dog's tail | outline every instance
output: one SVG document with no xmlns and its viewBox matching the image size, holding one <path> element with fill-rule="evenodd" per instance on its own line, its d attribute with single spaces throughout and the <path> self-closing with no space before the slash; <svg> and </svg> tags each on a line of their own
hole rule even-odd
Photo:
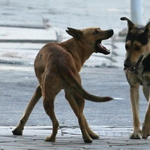
<svg viewBox="0 0 150 150">
<path fill-rule="evenodd" d="M 79 95 L 83 97 L 84 99 L 95 102 L 106 102 L 114 99 L 110 97 L 102 97 L 93 95 L 89 93 L 85 90 L 83 88 L 76 78 L 75 74 L 73 72 L 70 68 L 66 67 L 64 67 L 59 69 L 62 69 L 59 71 L 62 78 L 65 82 L 64 84 L 64 88 L 72 94 L 74 93 Z"/>
</svg>

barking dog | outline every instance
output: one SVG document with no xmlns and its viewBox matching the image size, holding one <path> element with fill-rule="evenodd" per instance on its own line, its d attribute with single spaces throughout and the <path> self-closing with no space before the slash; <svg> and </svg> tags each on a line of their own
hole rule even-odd
<svg viewBox="0 0 150 150">
<path fill-rule="evenodd" d="M 127 80 L 130 86 L 130 97 L 132 106 L 133 120 L 133 132 L 130 136 L 131 139 L 140 139 L 142 135 L 142 138 L 147 138 L 150 134 L 150 83 L 150 55 L 149 57 L 150 51 L 150 22 L 144 27 L 139 28 L 127 18 L 122 16 L 121 20 L 126 20 L 128 24 L 128 33 L 126 37 L 125 50 L 126 48 L 126 58 L 124 62 L 124 68 L 126 75 Z M 144 123 L 141 131 L 140 127 L 139 112 L 139 87 L 141 84 L 143 88 L 143 92 L 148 102 L 148 108 L 145 117 Z"/>
<path fill-rule="evenodd" d="M 84 63 L 90 56 L 93 52 L 107 54 L 111 52 L 105 48 L 101 43 L 101 41 L 110 38 L 113 34 L 113 30 L 102 30 L 99 28 L 89 28 L 81 30 L 74 29 L 72 28 L 68 28 L 67 33 L 73 37 L 73 38 L 61 43 L 49 43 L 44 46 L 40 51 L 36 57 L 34 65 L 36 77 L 38 78 L 39 84 L 24 113 L 18 125 L 13 131 L 13 135 L 22 135 L 25 123 L 26 123 L 34 107 L 40 98 L 43 97 L 43 102 L 44 108 L 47 114 L 50 118 L 52 122 L 53 127 L 52 134 L 45 139 L 47 141 L 55 141 L 57 132 L 58 130 L 59 124 L 55 115 L 54 110 L 54 101 L 57 94 L 58 94 L 63 88 L 65 92 L 65 96 L 78 119 L 79 124 L 83 137 L 84 142 L 91 143 L 93 138 L 94 140 L 100 137 L 94 133 L 89 127 L 83 113 L 85 99 L 96 102 L 105 102 L 113 99 L 110 97 L 101 97 L 95 96 L 90 94 L 84 90 L 81 84 L 81 80 L 79 72 Z"/>
</svg>

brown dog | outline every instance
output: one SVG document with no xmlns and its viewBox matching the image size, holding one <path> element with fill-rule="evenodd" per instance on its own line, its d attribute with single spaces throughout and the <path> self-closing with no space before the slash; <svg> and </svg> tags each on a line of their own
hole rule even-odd
<svg viewBox="0 0 150 150">
<path fill-rule="evenodd" d="M 148 102 L 150 102 L 149 96 L 150 94 L 150 55 L 149 57 L 150 51 L 150 22 L 144 27 L 138 27 L 129 20 L 128 18 L 122 17 L 121 20 L 126 20 L 128 23 L 128 33 L 126 38 L 126 42 L 125 46 L 126 50 L 126 58 L 124 62 L 124 69 L 126 73 L 126 77 L 128 82 L 130 86 L 130 97 L 132 106 L 133 118 L 133 132 L 130 136 L 131 139 L 140 139 L 142 134 L 142 138 L 147 138 L 150 134 L 150 103 L 148 103 L 148 108 L 145 117 L 145 119 L 142 130 L 142 133 L 140 129 L 139 110 L 139 87 L 141 84 L 143 88 L 143 92 Z"/>
<path fill-rule="evenodd" d="M 58 128 L 59 124 L 56 118 L 54 111 L 54 103 L 55 97 L 63 88 L 65 92 L 65 96 L 77 117 L 79 122 L 80 128 L 85 142 L 92 142 L 92 138 L 96 139 L 100 137 L 94 133 L 89 127 L 83 113 L 84 105 L 84 99 L 96 102 L 105 102 L 113 99 L 110 97 L 100 97 L 92 95 L 85 91 L 81 85 L 81 80 L 79 72 L 85 61 L 89 58 L 92 53 L 97 52 L 105 54 L 109 54 L 111 52 L 101 45 L 102 40 L 110 38 L 113 34 L 113 30 L 107 30 L 103 31 L 99 28 L 89 28 L 81 30 L 73 29 L 68 27 L 67 33 L 74 37 L 62 43 L 49 43 L 44 46 L 40 51 L 37 56 L 34 64 L 35 72 L 39 82 L 39 86 L 38 86 L 23 115 L 19 123 L 16 128 L 13 132 L 14 135 L 22 135 L 22 133 L 24 126 L 27 121 L 30 114 L 38 100 L 43 96 L 43 103 L 45 110 L 47 114 L 50 118 L 52 122 L 53 127 L 52 134 L 45 139 L 47 141 L 55 141 Z"/>
</svg>

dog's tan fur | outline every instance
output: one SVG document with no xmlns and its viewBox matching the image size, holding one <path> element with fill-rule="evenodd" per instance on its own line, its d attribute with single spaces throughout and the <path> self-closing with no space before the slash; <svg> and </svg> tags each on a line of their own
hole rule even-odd
<svg viewBox="0 0 150 150">
<path fill-rule="evenodd" d="M 85 91 L 81 85 L 81 80 L 79 72 L 85 61 L 89 58 L 92 53 L 97 52 L 108 54 L 110 53 L 106 48 L 101 45 L 98 45 L 101 47 L 97 47 L 97 44 L 101 42 L 102 40 L 110 38 L 113 34 L 113 30 L 106 30 L 104 31 L 99 28 L 89 28 L 81 30 L 73 29 L 68 27 L 67 33 L 74 37 L 62 43 L 49 43 L 44 46 L 40 51 L 37 56 L 34 63 L 35 71 L 37 77 L 39 82 L 39 86 L 38 86 L 23 115 L 17 127 L 13 130 L 13 134 L 18 135 L 22 135 L 25 123 L 26 123 L 31 112 L 42 95 L 43 97 L 43 103 L 45 110 L 47 114 L 50 118 L 52 122 L 53 127 L 52 134 L 45 139 L 47 141 L 55 141 L 58 128 L 59 124 L 56 118 L 54 111 L 54 102 L 55 96 L 59 93 L 62 88 L 65 92 L 65 96 L 77 117 L 79 122 L 84 141 L 87 142 L 92 142 L 92 138 L 96 139 L 100 137 L 94 133 L 89 127 L 83 113 L 84 105 L 84 99 L 97 102 L 105 102 L 113 99 L 110 97 L 100 97 L 92 95 Z"/>
<path fill-rule="evenodd" d="M 127 18 L 124 17 L 120 19 L 122 20 L 126 20 L 128 23 L 128 33 L 126 39 L 125 48 L 126 46 L 126 58 L 124 62 L 125 69 L 126 75 L 127 80 L 130 86 L 130 97 L 132 106 L 133 120 L 133 132 L 130 136 L 131 139 L 140 139 L 142 135 L 142 138 L 147 138 L 150 134 L 150 97 L 149 99 L 150 92 L 150 88 L 149 84 L 150 78 L 150 72 L 148 71 L 144 71 L 143 68 L 145 64 L 142 63 L 145 58 L 149 55 L 150 51 L 150 23 L 149 23 L 144 27 L 138 27 Z M 145 116 L 145 120 L 143 125 L 142 132 L 140 128 L 139 111 L 139 87 L 141 84 L 143 88 L 143 92 L 148 102 L 148 108 Z M 141 56 L 143 57 L 141 62 L 138 67 L 134 67 L 138 61 Z"/>
</svg>

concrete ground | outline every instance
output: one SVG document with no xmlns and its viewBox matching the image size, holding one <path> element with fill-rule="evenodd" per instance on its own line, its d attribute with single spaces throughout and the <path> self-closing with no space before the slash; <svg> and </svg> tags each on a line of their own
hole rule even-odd
<svg viewBox="0 0 150 150">
<path fill-rule="evenodd" d="M 23 136 L 14 136 L 10 134 L 10 133 L 13 128 L 14 127 L 0 127 L 0 150 L 42 150 L 40 149 L 47 150 L 98 150 L 149 150 L 150 144 L 150 140 L 129 140 L 127 137 L 128 132 L 132 129 L 128 128 L 112 128 L 99 126 L 95 127 L 93 127 L 94 131 L 100 131 L 103 135 L 97 140 L 93 140 L 93 142 L 89 144 L 83 142 L 82 137 L 80 133 L 78 128 L 71 129 L 65 128 L 63 128 L 59 129 L 59 132 L 57 137 L 56 142 L 45 142 L 44 139 L 49 133 L 51 129 L 52 128 L 48 126 L 46 127 L 37 127 L 33 126 L 35 127 L 26 127 Z"/>
</svg>

